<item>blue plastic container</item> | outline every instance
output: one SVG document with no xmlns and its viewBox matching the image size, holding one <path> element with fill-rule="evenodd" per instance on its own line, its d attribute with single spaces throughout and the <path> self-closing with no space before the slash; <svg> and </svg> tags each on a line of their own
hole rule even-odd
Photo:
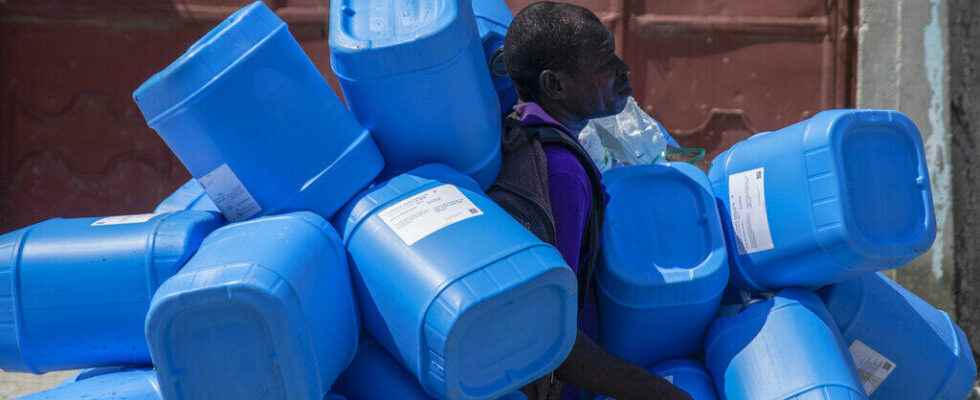
<svg viewBox="0 0 980 400">
<path fill-rule="evenodd" d="M 220 212 L 220 211 L 204 190 L 203 186 L 195 179 L 191 178 L 166 198 L 157 205 L 154 211 L 156 213 L 171 212 L 187 210 L 194 210 Z"/>
<path fill-rule="evenodd" d="M 487 399 L 502 396 L 558 367 L 570 351 L 576 336 L 577 281 L 575 276 L 556 249 L 542 242 L 489 199 L 468 189 L 441 182 L 457 180 L 459 173 L 446 170 L 451 175 L 436 181 L 406 173 L 373 188 L 353 204 L 343 229 L 346 246 L 354 265 L 354 280 L 365 327 L 419 382 L 431 397 L 457 399 Z"/>
<path fill-rule="evenodd" d="M 204 237 L 220 225 L 220 217 L 214 213 L 190 211 L 170 214 L 148 214 L 99 218 L 52 219 L 0 236 L 0 370 L 40 373 L 49 371 L 121 364 L 148 364 L 150 359 L 143 333 L 143 324 L 153 293 L 162 282 L 176 273 L 197 249 Z"/>
<path fill-rule="evenodd" d="M 104 371 L 87 371 L 73 380 L 49 390 L 22 397 L 21 400 L 76 400 L 81 399 L 104 400 L 163 400 L 154 371 L 150 368 L 136 369 L 111 368 Z"/>
<path fill-rule="evenodd" d="M 500 108 L 487 65 L 470 1 L 420 0 L 408 2 L 396 0 L 362 1 L 339 0 L 330 3 L 329 39 L 332 65 L 351 110 L 363 126 L 371 131 L 386 160 L 384 177 L 390 177 L 426 163 L 443 163 L 473 177 L 484 187 L 488 187 L 496 178 L 500 165 Z"/>
<path fill-rule="evenodd" d="M 308 211 L 261 218 L 225 226 L 207 237 L 198 252 L 179 274 L 164 283 L 154 297 L 146 322 L 146 336 L 164 395 L 169 399 L 322 399 L 338 375 L 350 362 L 356 350 L 359 325 L 351 289 L 345 253 L 336 232 L 320 217 Z"/>
<path fill-rule="evenodd" d="M 960 400 L 967 397 L 973 385 L 977 372 L 970 344 L 963 332 L 946 313 L 935 308 L 889 279 L 877 273 L 869 273 L 860 278 L 827 287 L 820 292 L 829 311 L 837 323 L 852 356 L 866 391 L 872 399 L 905 400 L 929 399 Z"/>
<path fill-rule="evenodd" d="M 655 366 L 650 371 L 664 378 L 679 388 L 685 391 L 695 400 L 714 400 L 718 399 L 713 385 L 713 381 L 711 377 L 704 367 L 701 362 L 688 359 L 680 359 L 663 362 Z"/>
<path fill-rule="evenodd" d="M 310 210 L 328 218 L 375 177 L 383 167 L 383 160 L 368 132 L 359 125 L 343 105 L 288 30 L 284 22 L 260 1 L 236 12 L 194 44 L 177 60 L 142 84 L 133 95 L 146 120 L 200 183 L 230 222 L 257 216 L 299 210 Z"/>
<path fill-rule="evenodd" d="M 413 375 L 404 369 L 376 342 L 368 336 L 361 336 L 357 353 L 347 369 L 338 378 L 333 388 L 337 392 L 352 399 L 375 400 L 391 399 L 408 400 L 431 400 L 430 396 L 426 394 Z"/>
<path fill-rule="evenodd" d="M 518 95 L 514 85 L 506 70 L 506 65 L 502 56 L 502 51 L 505 37 L 513 18 L 512 12 L 504 0 L 473 0 L 472 5 L 484 53 L 501 109 L 503 114 L 509 113 L 518 100 Z"/>
<path fill-rule="evenodd" d="M 610 198 L 606 211 L 602 235 L 602 265 L 598 273 L 599 334 L 600 344 L 611 353 L 638 365 L 650 365 L 673 358 L 692 356 L 701 351 L 705 331 L 716 315 L 729 275 L 726 247 L 718 210 L 707 179 L 703 172 L 685 162 L 615 168 L 606 172 L 603 180 Z"/>
<path fill-rule="evenodd" d="M 867 399 L 834 323 L 817 294 L 801 289 L 785 289 L 769 300 L 752 302 L 735 315 L 724 315 L 714 322 L 707 336 L 705 344 L 706 365 L 713 377 L 719 396 L 727 400 L 766 400 L 801 399 L 814 400 Z"/>
<path fill-rule="evenodd" d="M 350 399 L 369 400 L 386 400 L 390 399 L 407 400 L 433 400 L 423 389 L 417 380 L 394 359 L 375 341 L 367 336 L 362 336 L 359 341 L 359 345 L 357 353 L 350 365 L 341 375 L 334 386 L 334 390 Z M 502 400 L 522 400 L 527 398 L 521 392 L 517 391 L 500 398 Z"/>
<path fill-rule="evenodd" d="M 650 372 L 664 378 L 669 382 L 689 394 L 693 400 L 716 400 L 718 398 L 715 392 L 713 380 L 709 374 L 705 369 L 701 362 L 690 359 L 676 359 L 663 362 L 650 369 Z M 614 400 L 612 397 L 600 396 L 596 400 Z"/>
<path fill-rule="evenodd" d="M 736 144 L 713 161 L 709 174 L 715 194 L 722 204 L 731 249 L 734 277 L 740 286 L 755 290 L 773 290 L 785 287 L 817 287 L 854 278 L 864 273 L 900 266 L 929 249 L 935 236 L 935 220 L 927 167 L 919 131 L 909 118 L 896 111 L 874 110 L 833 110 L 821 112 L 809 119 L 777 131 L 759 134 Z"/>
</svg>

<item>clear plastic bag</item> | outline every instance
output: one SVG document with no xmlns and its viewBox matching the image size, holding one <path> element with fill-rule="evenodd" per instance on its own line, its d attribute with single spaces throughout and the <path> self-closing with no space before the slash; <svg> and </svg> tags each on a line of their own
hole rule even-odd
<svg viewBox="0 0 980 400">
<path fill-rule="evenodd" d="M 579 135 L 579 140 L 599 169 L 603 171 L 622 165 L 634 165 L 651 164 L 664 161 L 668 145 L 674 142 L 660 124 L 640 108 L 634 98 L 630 97 L 624 110 L 620 113 L 612 116 L 591 120 Z"/>
</svg>

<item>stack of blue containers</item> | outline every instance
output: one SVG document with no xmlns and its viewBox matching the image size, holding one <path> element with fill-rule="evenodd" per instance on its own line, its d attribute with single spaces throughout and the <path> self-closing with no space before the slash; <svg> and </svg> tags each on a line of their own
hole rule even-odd
<svg viewBox="0 0 980 400">
<path fill-rule="evenodd" d="M 132 366 L 91 371 L 36 398 L 205 399 L 322 399 L 329 391 L 357 354 L 361 311 L 370 338 L 362 353 L 377 349 L 391 360 L 389 376 L 408 376 L 403 395 L 415 392 L 423 398 L 517 398 L 516 389 L 556 368 L 571 349 L 575 336 L 577 280 L 555 248 L 540 241 L 481 193 L 496 178 L 500 158 L 500 98 L 512 104 L 517 97 L 507 77 L 490 75 L 488 64 L 497 61 L 510 14 L 504 2 L 480 2 L 476 15 L 469 1 L 432 1 L 415 8 L 395 1 L 383 5 L 334 1 L 331 51 L 352 111 L 343 106 L 276 14 L 260 1 L 239 10 L 191 46 L 183 56 L 139 86 L 133 97 L 145 117 L 194 177 L 158 205 L 153 214 L 44 222 L 0 237 L 8 298 L 0 345 L 0 368 L 11 371 L 43 372 L 69 368 Z M 426 112 L 405 112 L 416 103 Z M 415 118 L 438 112 L 446 118 Z M 334 218 L 344 238 L 327 221 Z"/>
<path fill-rule="evenodd" d="M 929 249 L 935 236 L 935 220 L 923 148 L 917 127 L 904 115 L 890 110 L 833 110 L 777 131 L 758 134 L 732 147 L 713 162 L 707 178 L 690 167 L 674 164 L 621 168 L 608 171 L 603 179 L 610 196 L 603 234 L 603 266 L 599 272 L 600 342 L 609 351 L 648 368 L 676 357 L 703 358 L 717 394 L 675 381 L 696 399 L 918 399 L 965 399 L 977 374 L 972 352 L 962 331 L 945 314 L 875 272 L 901 266 Z M 722 291 L 742 294 L 732 304 L 718 308 Z M 714 232 L 719 220 L 714 204 L 720 208 L 722 231 Z M 819 296 L 810 290 L 822 288 Z"/>
<path fill-rule="evenodd" d="M 0 366 L 2 370 L 33 372 L 100 367 L 32 398 L 199 399 L 522 399 L 518 389 L 557 368 L 576 341 L 578 281 L 557 250 L 530 233 L 481 191 L 495 180 L 500 164 L 500 118 L 516 101 L 516 90 L 502 69 L 501 45 L 512 16 L 503 0 L 339 1 L 330 2 L 330 51 L 349 109 L 340 102 L 276 14 L 260 1 L 234 13 L 133 93 L 143 115 L 194 176 L 149 214 L 50 220 L 0 236 Z M 738 143 L 715 160 L 707 174 L 680 162 L 608 170 L 603 179 L 609 194 L 596 287 L 600 344 L 610 352 L 665 378 L 698 399 L 963 399 L 977 372 L 967 338 L 947 315 L 875 272 L 903 265 L 929 248 L 935 236 L 935 220 L 921 140 L 914 124 L 900 112 L 837 110 Z M 740 294 L 731 304 L 722 304 L 724 292 Z"/>
</svg>

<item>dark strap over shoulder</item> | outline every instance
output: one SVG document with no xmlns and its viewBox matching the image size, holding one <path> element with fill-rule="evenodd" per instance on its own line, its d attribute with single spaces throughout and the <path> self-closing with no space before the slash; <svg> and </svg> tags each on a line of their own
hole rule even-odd
<svg viewBox="0 0 980 400">
<path fill-rule="evenodd" d="M 556 230 L 550 200 L 547 159 L 542 145 L 559 145 L 566 148 L 576 157 L 587 173 L 592 189 L 592 206 L 582 243 L 578 267 L 579 289 L 579 305 L 583 307 L 585 298 L 592 295 L 592 282 L 599 255 L 599 239 L 605 203 L 604 191 L 601 182 L 601 175 L 586 151 L 579 143 L 558 129 L 547 126 L 524 126 L 512 115 L 504 120 L 502 139 L 502 166 L 496 182 L 488 189 L 487 194 L 533 233 L 552 245 L 556 245 Z"/>
</svg>

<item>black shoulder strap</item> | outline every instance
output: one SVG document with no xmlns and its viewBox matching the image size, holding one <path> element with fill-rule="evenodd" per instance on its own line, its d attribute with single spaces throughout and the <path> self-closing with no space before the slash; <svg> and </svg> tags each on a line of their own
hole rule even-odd
<svg viewBox="0 0 980 400">
<path fill-rule="evenodd" d="M 584 300 L 589 296 L 595 296 L 593 282 L 601 253 L 600 238 L 601 230 L 604 219 L 605 195 L 601 179 L 601 174 L 586 150 L 575 140 L 556 128 L 547 126 L 525 127 L 531 140 L 537 140 L 542 144 L 554 144 L 563 146 L 572 152 L 586 171 L 592 188 L 592 209 L 583 241 L 579 265 L 579 302 L 580 310 L 584 305 Z"/>
</svg>

